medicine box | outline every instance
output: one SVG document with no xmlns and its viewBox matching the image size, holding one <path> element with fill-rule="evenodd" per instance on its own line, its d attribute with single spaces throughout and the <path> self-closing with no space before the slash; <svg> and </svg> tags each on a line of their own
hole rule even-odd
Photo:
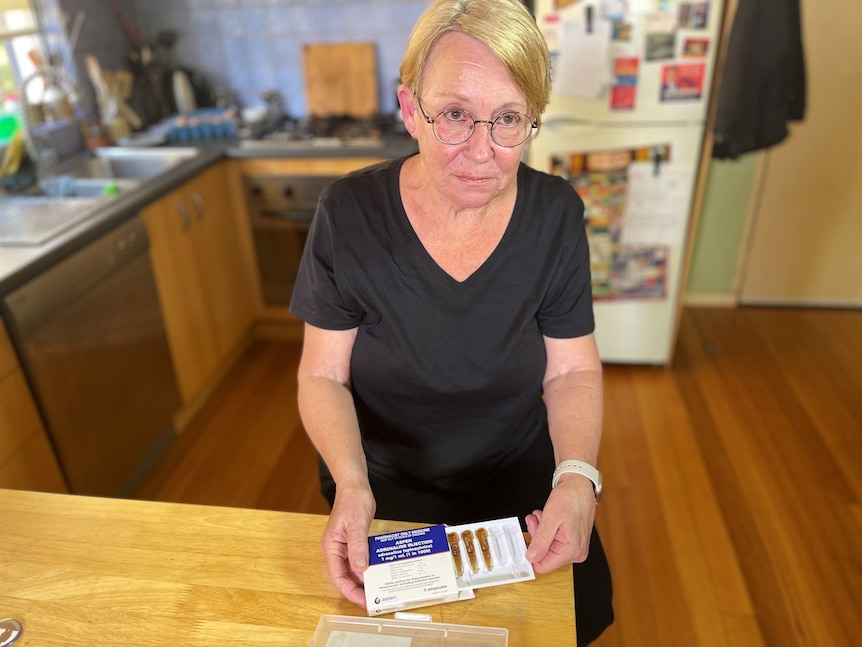
<svg viewBox="0 0 862 647">
<path fill-rule="evenodd" d="M 517 517 L 454 526 L 436 525 L 369 537 L 370 564 L 364 577 L 367 614 L 371 616 L 473 597 L 473 589 L 535 579 L 533 567 L 525 558 L 526 546 Z"/>
</svg>

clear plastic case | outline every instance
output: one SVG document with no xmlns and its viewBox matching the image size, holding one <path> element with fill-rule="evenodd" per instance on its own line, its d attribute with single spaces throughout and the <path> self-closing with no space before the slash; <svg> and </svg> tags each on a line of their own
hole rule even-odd
<svg viewBox="0 0 862 647">
<path fill-rule="evenodd" d="M 310 647 L 508 647 L 508 630 L 501 628 L 470 626 L 417 620 L 373 618 L 329 615 L 322 615 L 311 643 Z"/>
<path fill-rule="evenodd" d="M 459 589 L 469 588 L 474 589 L 536 579 L 532 565 L 525 558 L 527 547 L 517 519 L 513 517 L 477 523 L 446 527 Z"/>
</svg>

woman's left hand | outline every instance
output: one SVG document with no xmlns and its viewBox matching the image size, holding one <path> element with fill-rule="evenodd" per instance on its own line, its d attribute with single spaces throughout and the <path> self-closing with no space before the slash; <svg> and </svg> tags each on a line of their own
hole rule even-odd
<svg viewBox="0 0 862 647">
<path fill-rule="evenodd" d="M 583 562 L 588 554 L 590 537 L 595 517 L 596 500 L 591 481 L 578 475 L 570 475 L 561 480 L 551 493 L 543 510 L 535 510 L 525 518 L 531 539 L 525 558 L 533 564 L 534 570 L 538 573 L 547 573 L 567 564 Z"/>
</svg>

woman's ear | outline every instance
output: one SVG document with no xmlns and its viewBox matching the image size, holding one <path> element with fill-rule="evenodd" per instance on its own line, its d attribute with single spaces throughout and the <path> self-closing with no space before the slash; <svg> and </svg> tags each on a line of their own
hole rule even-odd
<svg viewBox="0 0 862 647">
<path fill-rule="evenodd" d="M 403 83 L 398 87 L 397 95 L 400 106 L 401 116 L 406 128 L 407 132 L 413 136 L 417 128 L 416 121 L 416 113 L 417 107 L 412 92 Z"/>
</svg>

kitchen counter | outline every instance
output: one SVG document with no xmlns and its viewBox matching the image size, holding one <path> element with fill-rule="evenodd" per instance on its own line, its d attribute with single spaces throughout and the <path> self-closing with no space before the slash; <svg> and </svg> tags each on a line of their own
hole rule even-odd
<svg viewBox="0 0 862 647">
<path fill-rule="evenodd" d="M 343 599 L 327 579 L 318 543 L 326 521 L 325 516 L 0 490 L 0 574 L 0 617 L 15 617 L 24 624 L 20 645 L 58 646 L 159 645 L 269 645 L 308 646 L 321 614 L 365 616 L 364 610 Z M 572 570 L 564 568 L 531 581 L 477 590 L 475 599 L 417 609 L 439 622 L 509 628 L 509 646 L 575 645 Z M 411 527 L 407 524 L 375 521 L 373 534 Z"/>
<path fill-rule="evenodd" d="M 372 146 L 364 147 L 360 144 L 344 145 L 333 145 L 329 143 L 314 145 L 304 142 L 257 140 L 239 140 L 231 142 L 227 152 L 230 157 L 238 158 L 301 157 L 315 158 L 326 157 L 336 158 L 353 157 L 375 157 L 395 158 L 415 153 L 418 149 L 416 141 L 407 134 L 394 134 L 384 137 L 382 146 Z"/>
<path fill-rule="evenodd" d="M 131 217 L 143 207 L 224 157 L 225 149 L 201 148 L 199 154 L 181 163 L 164 173 L 143 181 L 133 189 L 123 191 L 116 196 L 99 198 L 100 204 L 88 218 L 38 246 L 0 246 L 0 297 L 38 275 L 61 260 Z"/>
<path fill-rule="evenodd" d="M 399 135 L 388 139 L 385 146 L 379 148 L 276 146 L 261 148 L 243 148 L 239 139 L 177 142 L 182 147 L 194 146 L 200 150 L 198 155 L 177 165 L 166 172 L 142 182 L 136 188 L 124 191 L 117 196 L 101 198 L 101 204 L 90 217 L 39 246 L 0 246 L 0 298 L 118 225 L 147 205 L 225 157 L 236 158 L 292 158 L 367 157 L 396 158 L 416 151 L 416 143 L 409 136 Z"/>
</svg>

